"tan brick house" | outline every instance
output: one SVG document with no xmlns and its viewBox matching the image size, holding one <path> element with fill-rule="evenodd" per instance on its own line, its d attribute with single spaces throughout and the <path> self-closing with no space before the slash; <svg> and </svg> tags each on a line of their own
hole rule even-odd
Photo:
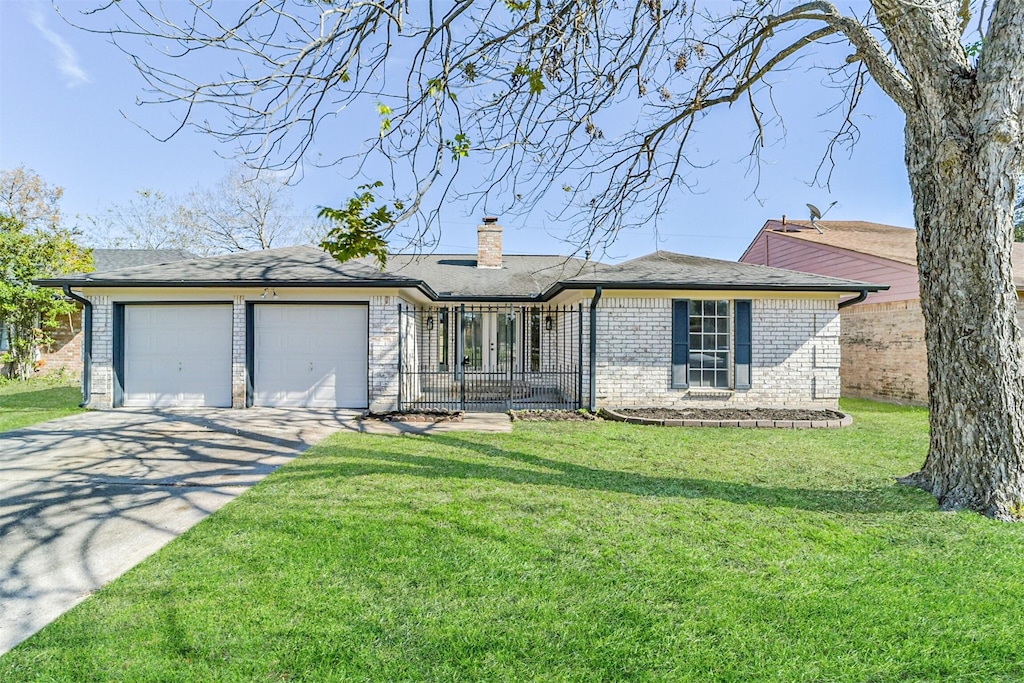
<svg viewBox="0 0 1024 683">
<path fill-rule="evenodd" d="M 862 221 L 819 221 L 816 227 L 807 221 L 768 220 L 740 258 L 740 262 L 791 269 L 805 272 L 886 284 L 889 289 L 872 293 L 865 301 L 842 307 L 842 366 L 841 381 L 843 395 L 922 405 L 928 401 L 927 364 L 923 316 L 921 312 L 916 255 L 916 230 Z M 1014 277 L 1019 297 L 1024 287 L 1024 245 L 1014 244 Z M 1018 302 L 1018 318 L 1024 314 L 1024 306 Z"/>
</svg>

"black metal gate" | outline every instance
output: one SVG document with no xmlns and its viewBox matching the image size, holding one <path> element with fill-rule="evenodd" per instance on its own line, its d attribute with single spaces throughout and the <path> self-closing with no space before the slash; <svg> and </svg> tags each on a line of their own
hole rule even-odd
<svg viewBox="0 0 1024 683">
<path fill-rule="evenodd" d="M 582 307 L 574 306 L 484 305 L 459 305 L 443 307 L 399 307 L 399 410 L 441 409 L 479 411 L 503 411 L 511 409 L 579 409 L 582 393 Z"/>
</svg>

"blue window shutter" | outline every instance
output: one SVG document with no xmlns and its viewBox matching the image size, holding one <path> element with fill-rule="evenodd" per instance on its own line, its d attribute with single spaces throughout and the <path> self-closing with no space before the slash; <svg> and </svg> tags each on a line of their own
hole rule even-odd
<svg viewBox="0 0 1024 683">
<path fill-rule="evenodd" d="M 672 368 L 671 387 L 676 388 L 688 388 L 689 332 L 689 300 L 673 300 L 672 305 Z"/>
<path fill-rule="evenodd" d="M 737 300 L 734 305 L 735 313 L 735 366 L 734 373 L 735 381 L 733 386 L 737 389 L 751 389 L 752 329 L 752 306 L 750 300 Z"/>
</svg>

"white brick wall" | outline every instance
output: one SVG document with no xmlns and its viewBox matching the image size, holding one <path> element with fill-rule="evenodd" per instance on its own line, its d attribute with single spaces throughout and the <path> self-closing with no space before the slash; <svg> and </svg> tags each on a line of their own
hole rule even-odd
<svg viewBox="0 0 1024 683">
<path fill-rule="evenodd" d="M 370 375 L 369 394 L 369 405 L 371 410 L 381 412 L 398 409 L 399 380 L 398 366 L 399 360 L 398 338 L 399 330 L 399 304 L 410 305 L 400 298 L 393 296 L 371 296 L 369 303 L 369 371 Z"/>
<path fill-rule="evenodd" d="M 244 295 L 235 295 L 233 299 L 232 320 L 232 369 L 231 374 L 232 408 L 244 408 L 246 404 L 246 304 Z"/>
<path fill-rule="evenodd" d="M 100 409 L 111 408 L 113 404 L 113 322 L 112 317 L 113 307 L 110 297 L 97 295 L 89 298 L 92 303 L 92 323 L 93 327 L 90 399 L 86 407 Z"/>
<path fill-rule="evenodd" d="M 605 297 L 600 302 L 597 313 L 597 405 L 610 407 L 649 406 L 678 407 L 785 407 L 836 408 L 839 395 L 839 319 L 835 301 L 776 299 L 754 299 L 752 305 L 752 388 L 740 391 L 701 388 L 675 389 L 671 388 L 671 298 Z M 586 376 L 584 388 L 589 386 Z"/>
<path fill-rule="evenodd" d="M 671 388 L 671 297 L 603 297 L 597 310 L 597 406 L 621 406 L 712 407 L 739 406 L 835 408 L 839 394 L 839 319 L 835 300 L 753 299 L 752 388 L 744 391 Z M 398 363 L 399 305 L 411 305 L 394 295 L 369 297 L 369 405 L 374 411 L 398 408 Z M 113 349 L 112 306 L 110 296 L 93 295 L 93 345 L 90 408 L 109 408 L 113 399 L 112 353 Z M 237 408 L 245 405 L 245 300 L 241 294 L 233 296 L 232 403 Z M 582 366 L 584 395 L 580 398 L 584 406 L 589 405 L 589 300 L 583 300 L 583 333 Z M 545 342 L 567 332 L 560 323 L 551 333 L 543 332 Z M 406 330 L 405 343 L 414 344 L 414 329 Z M 568 355 L 576 355 L 575 343 L 563 349 Z"/>
</svg>

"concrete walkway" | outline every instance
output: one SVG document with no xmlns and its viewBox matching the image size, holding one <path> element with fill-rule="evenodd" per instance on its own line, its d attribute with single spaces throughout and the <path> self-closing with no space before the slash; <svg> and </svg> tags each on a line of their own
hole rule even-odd
<svg viewBox="0 0 1024 683">
<path fill-rule="evenodd" d="M 304 450 L 337 430 L 388 434 L 444 432 L 456 430 L 511 431 L 511 424 L 505 414 L 467 415 L 464 421 L 434 425 L 356 421 L 358 411 L 256 408 L 244 410 L 216 409 L 162 410 L 124 409 L 88 412 L 0 435 L 0 655 L 18 644 L 108 582 L 113 580 Z"/>
</svg>

